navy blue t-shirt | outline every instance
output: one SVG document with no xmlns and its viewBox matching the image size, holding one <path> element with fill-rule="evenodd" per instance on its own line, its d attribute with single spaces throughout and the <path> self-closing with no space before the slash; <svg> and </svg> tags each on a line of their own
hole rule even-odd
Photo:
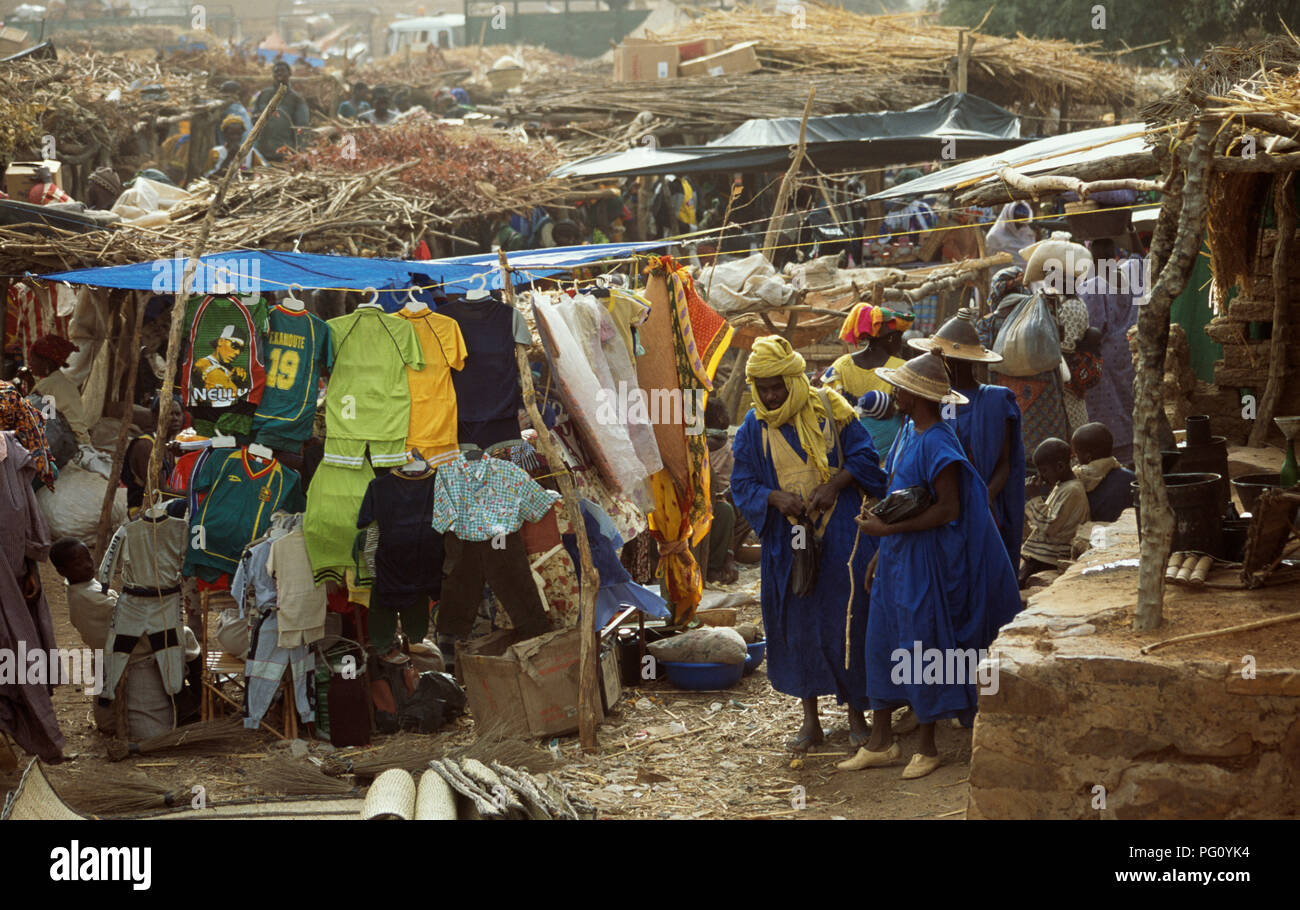
<svg viewBox="0 0 1300 910">
<path fill-rule="evenodd" d="M 444 550 L 442 535 L 431 527 L 435 493 L 435 471 L 430 469 L 427 474 L 412 478 L 398 470 L 381 474 L 371 481 L 365 494 L 357 521 L 357 528 L 364 528 L 377 520 L 379 527 L 379 540 L 376 557 L 374 593 L 382 597 L 425 594 L 434 599 L 440 598 Z"/>
<path fill-rule="evenodd" d="M 458 323 L 465 341 L 467 355 L 463 369 L 451 374 L 456 393 L 459 425 L 458 438 L 461 443 L 475 443 L 484 448 L 496 442 L 520 437 L 516 413 L 523 407 L 514 344 L 532 342 L 524 317 L 513 307 L 490 298 L 479 301 L 452 300 L 438 307 L 437 312 L 453 319 Z"/>
<path fill-rule="evenodd" d="M 1122 467 L 1114 467 L 1087 496 L 1089 504 L 1091 520 L 1095 522 L 1112 522 L 1117 520 L 1123 510 L 1133 505 L 1131 484 L 1135 478 L 1135 473 Z"/>
</svg>

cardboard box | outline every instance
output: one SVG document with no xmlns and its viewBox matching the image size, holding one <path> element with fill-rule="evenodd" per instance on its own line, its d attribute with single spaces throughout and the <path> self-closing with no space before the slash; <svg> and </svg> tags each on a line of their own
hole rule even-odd
<svg viewBox="0 0 1300 910">
<path fill-rule="evenodd" d="M 720 37 L 707 35 L 674 42 L 666 42 L 654 39 L 629 37 L 623 40 L 622 46 L 675 46 L 678 50 L 678 57 L 679 63 L 715 53 L 723 49 L 724 45 Z"/>
<path fill-rule="evenodd" d="M 33 43 L 27 31 L 19 28 L 0 26 L 0 57 L 9 56 L 19 52 Z"/>
<path fill-rule="evenodd" d="M 676 78 L 678 74 L 679 53 L 676 46 L 650 42 L 640 39 L 629 39 L 632 43 L 625 42 L 614 49 L 614 82 L 654 81 Z"/>
<path fill-rule="evenodd" d="M 679 65 L 678 74 L 683 77 L 739 74 L 757 71 L 761 68 L 755 49 L 757 41 L 750 41 L 734 45 L 722 51 L 688 61 Z"/>
<path fill-rule="evenodd" d="M 715 36 L 702 36 L 685 41 L 675 42 L 679 55 L 679 64 L 716 53 L 724 48 L 722 40 Z"/>
<path fill-rule="evenodd" d="M 572 733 L 578 729 L 578 707 L 580 632 L 569 628 L 520 642 L 512 631 L 500 631 L 468 644 L 457 658 L 457 670 L 462 675 L 471 713 L 479 725 L 489 723 L 502 730 L 502 735 L 538 738 Z M 611 648 L 600 660 L 602 698 L 607 706 L 616 703 L 622 692 L 615 651 Z"/>
<path fill-rule="evenodd" d="M 36 170 L 43 165 L 48 168 L 57 186 L 63 188 L 61 169 L 61 162 L 54 160 L 46 160 L 41 162 L 13 162 L 6 168 L 4 180 L 5 192 L 13 199 L 26 202 L 31 188 L 36 184 Z"/>
</svg>

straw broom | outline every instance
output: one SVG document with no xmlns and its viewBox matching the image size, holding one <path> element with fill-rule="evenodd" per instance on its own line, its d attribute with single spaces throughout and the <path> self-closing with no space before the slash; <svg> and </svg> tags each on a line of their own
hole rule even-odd
<svg viewBox="0 0 1300 910">
<path fill-rule="evenodd" d="M 520 739 L 507 733 L 507 727 L 500 722 L 480 726 L 475 742 L 467 746 L 455 749 L 448 756 L 461 762 L 475 760 L 485 763 L 495 762 L 513 767 L 520 767 L 539 772 L 550 770 L 559 764 L 549 751 L 540 750 Z"/>
<path fill-rule="evenodd" d="M 319 795 L 360 796 L 360 789 L 334 777 L 327 776 L 319 767 L 290 760 L 274 759 L 251 769 L 249 776 L 251 781 L 262 790 L 287 795 Z"/>
<path fill-rule="evenodd" d="M 104 770 L 96 771 L 92 779 L 82 774 L 72 775 L 58 782 L 57 792 L 72 808 L 94 815 L 128 814 L 152 809 L 173 807 L 188 802 L 189 795 L 184 789 L 172 790 L 154 781 L 138 770 Z"/>
<path fill-rule="evenodd" d="M 487 763 L 495 761 L 540 772 L 554 768 L 557 763 L 553 755 L 505 733 L 505 727 L 498 723 L 482 726 L 475 742 L 467 746 L 449 750 L 445 741 L 435 736 L 417 734 L 399 735 L 376 747 L 332 754 L 324 760 L 322 772 L 335 777 L 352 774 L 360 778 L 372 778 L 394 767 L 414 773 L 426 769 L 431 759 L 449 758 L 459 760 L 474 759 Z"/>
<path fill-rule="evenodd" d="M 349 752 L 335 753 L 326 758 L 322 769 L 325 774 L 336 776 L 353 774 L 360 778 L 373 778 L 385 771 L 395 768 L 413 772 L 426 768 L 430 760 L 441 756 L 444 750 L 439 749 L 432 737 L 416 734 L 409 736 L 399 736 L 377 747 Z"/>
<path fill-rule="evenodd" d="M 225 751 L 226 747 L 244 745 L 254 734 L 243 727 L 242 718 L 231 717 L 184 726 L 138 743 L 129 742 L 111 737 L 107 742 L 108 757 L 112 761 L 119 761 L 131 755 L 148 754 L 165 750 L 174 750 L 200 747 L 217 751 Z"/>
</svg>

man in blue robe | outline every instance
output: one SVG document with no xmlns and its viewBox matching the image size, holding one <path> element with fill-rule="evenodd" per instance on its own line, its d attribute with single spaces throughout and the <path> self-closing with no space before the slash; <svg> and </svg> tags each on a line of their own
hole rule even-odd
<svg viewBox="0 0 1300 910">
<path fill-rule="evenodd" d="M 862 580 L 875 546 L 854 524 L 865 493 L 878 498 L 886 482 L 869 435 L 848 403 L 837 391 L 810 389 L 803 358 L 779 335 L 756 339 L 746 369 L 755 404 L 738 430 L 733 447 L 732 492 L 735 505 L 762 540 L 761 603 L 767 639 L 767 674 L 774 689 L 801 699 L 805 720 L 789 747 L 801 752 L 823 741 L 816 697 L 830 694 L 849 707 L 850 740 L 855 746 L 867 741 L 864 652 L 867 600 Z M 814 587 L 800 596 L 795 590 L 796 549 L 812 546 L 818 537 L 821 546 Z"/>
<path fill-rule="evenodd" d="M 940 414 L 955 430 L 966 454 L 988 489 L 989 503 L 999 533 L 1013 564 L 1018 564 L 1024 526 L 1026 460 L 1021 430 L 1021 416 L 1014 392 L 1003 386 L 978 383 L 974 373 L 974 363 L 999 363 L 1003 357 L 983 347 L 976 327 L 974 311 L 963 307 L 928 339 L 911 339 L 908 344 L 919 351 L 936 353 L 943 357 L 952 387 L 967 400 L 967 404 L 944 406 Z"/>
<path fill-rule="evenodd" d="M 907 419 L 886 460 L 890 493 L 918 486 L 926 487 L 933 502 L 918 514 L 887 524 L 872 513 L 857 520 L 861 529 L 878 539 L 877 564 L 872 582 L 866 641 L 866 689 L 873 715 L 872 737 L 856 756 L 838 766 L 846 771 L 888 765 L 901 758 L 901 749 L 892 736 L 891 710 L 909 704 L 920 722 L 918 750 L 903 773 L 905 780 L 925 776 L 942 764 L 934 739 L 936 720 L 954 716 L 969 726 L 977 706 L 977 665 L 997 633 L 1020 609 L 1016 572 L 993 525 L 986 486 L 967 458 L 954 430 L 940 416 L 944 403 L 964 403 L 964 396 L 953 393 L 941 357 L 925 353 L 896 370 L 881 369 L 881 375 L 894 385 L 896 402 Z"/>
</svg>

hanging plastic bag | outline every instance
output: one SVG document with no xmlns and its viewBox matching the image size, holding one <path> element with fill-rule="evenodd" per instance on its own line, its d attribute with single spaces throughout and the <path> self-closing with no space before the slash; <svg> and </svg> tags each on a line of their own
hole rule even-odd
<svg viewBox="0 0 1300 910">
<path fill-rule="evenodd" d="M 1061 360 L 1061 356 L 1058 326 L 1043 295 L 1037 293 L 1020 302 L 1009 316 L 995 339 L 993 350 L 1004 358 L 997 368 L 997 373 L 1017 377 L 1032 376 L 1055 368 Z"/>
</svg>

